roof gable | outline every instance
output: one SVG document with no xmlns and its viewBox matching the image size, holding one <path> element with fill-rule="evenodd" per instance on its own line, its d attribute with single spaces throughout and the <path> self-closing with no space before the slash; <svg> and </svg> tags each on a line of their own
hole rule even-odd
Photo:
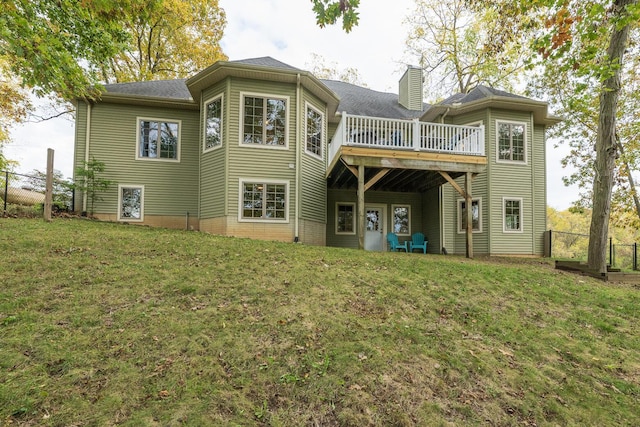
<svg viewBox="0 0 640 427">
<path fill-rule="evenodd" d="M 187 101 L 192 100 L 191 95 L 185 83 L 186 79 L 178 79 L 174 80 L 165 80 L 121 83 L 103 85 L 107 94 L 120 94 L 135 95 L 147 97 L 151 97 L 168 98 L 178 100 L 183 100 Z"/>
<path fill-rule="evenodd" d="M 521 99 L 525 100 L 529 98 L 508 92 L 482 85 L 480 85 L 465 93 L 458 93 L 453 95 L 438 103 L 440 105 L 463 104 L 486 98 L 498 96 L 503 97 Z"/>
<path fill-rule="evenodd" d="M 229 63 L 243 64 L 274 68 L 280 68 L 289 70 L 300 71 L 304 71 L 277 60 L 269 56 L 264 56 L 266 57 L 251 58 L 233 61 L 229 61 Z"/>
<path fill-rule="evenodd" d="M 400 119 L 412 119 L 420 117 L 429 104 L 423 104 L 423 111 L 410 110 L 399 104 L 398 98 L 398 94 L 381 92 L 376 91 L 349 83 L 333 80 L 320 79 L 323 83 L 339 96 L 340 100 L 338 111 L 354 115 Z"/>
</svg>

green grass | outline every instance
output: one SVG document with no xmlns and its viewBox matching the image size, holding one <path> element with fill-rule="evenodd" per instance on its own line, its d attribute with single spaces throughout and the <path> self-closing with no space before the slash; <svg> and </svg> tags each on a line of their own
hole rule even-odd
<svg viewBox="0 0 640 427">
<path fill-rule="evenodd" d="M 42 220 L 0 219 L 0 423 L 11 425 L 80 426 L 124 425 L 129 426 L 216 425 L 324 426 L 555 425 L 640 426 L 640 290 L 632 286 L 606 283 L 552 269 L 545 260 L 493 258 L 478 260 L 430 255 L 368 252 L 218 237 L 200 233 L 130 226 L 75 219 Z"/>
</svg>

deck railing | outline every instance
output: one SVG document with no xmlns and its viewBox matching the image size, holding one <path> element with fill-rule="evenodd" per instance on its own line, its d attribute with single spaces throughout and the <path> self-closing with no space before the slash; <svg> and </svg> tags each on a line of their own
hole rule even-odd
<svg viewBox="0 0 640 427">
<path fill-rule="evenodd" d="M 342 145 L 399 150 L 407 150 L 479 156 L 485 156 L 484 137 L 484 126 L 466 126 L 421 122 L 417 120 L 402 120 L 350 115 L 343 113 L 343 117 L 337 128 L 329 147 L 329 165 L 332 161 Z"/>
</svg>

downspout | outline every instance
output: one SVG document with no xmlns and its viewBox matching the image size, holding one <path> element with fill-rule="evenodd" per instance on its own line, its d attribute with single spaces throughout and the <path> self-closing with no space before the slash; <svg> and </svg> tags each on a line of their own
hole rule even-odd
<svg viewBox="0 0 640 427">
<path fill-rule="evenodd" d="M 295 199 L 294 238 L 295 243 L 299 242 L 300 203 L 301 191 L 300 185 L 301 177 L 301 161 L 302 143 L 303 145 L 302 137 L 303 137 L 301 129 L 302 111 L 302 100 L 301 77 L 299 72 L 297 75 L 296 100 L 297 105 L 296 126 L 296 135 L 297 139 L 296 150 L 295 177 Z"/>
<path fill-rule="evenodd" d="M 445 234 L 444 200 L 444 193 L 442 185 L 441 185 L 438 192 L 439 200 L 439 205 L 440 227 L 440 248 L 439 250 L 441 254 L 446 246 L 445 238 L 446 232 Z"/>
<path fill-rule="evenodd" d="M 447 107 L 446 111 L 440 116 L 440 123 L 443 124 L 444 124 L 444 120 L 445 118 L 448 114 L 450 110 L 450 107 Z"/>
<path fill-rule="evenodd" d="M 91 114 L 92 106 L 90 101 L 87 101 L 87 117 L 86 124 L 85 147 L 85 151 L 84 168 L 86 168 L 89 161 L 90 138 L 91 120 Z M 85 190 L 83 193 L 83 197 L 82 212 L 87 212 L 87 193 Z"/>
</svg>

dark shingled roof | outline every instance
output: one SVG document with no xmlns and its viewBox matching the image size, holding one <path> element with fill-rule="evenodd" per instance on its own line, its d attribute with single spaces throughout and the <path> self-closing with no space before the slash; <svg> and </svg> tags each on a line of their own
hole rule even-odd
<svg viewBox="0 0 640 427">
<path fill-rule="evenodd" d="M 398 103 L 398 94 L 380 92 L 348 83 L 332 80 L 319 80 L 324 84 L 340 98 L 339 111 L 355 115 L 401 119 L 408 119 L 419 118 L 430 105 L 424 104 L 423 111 L 413 111 L 405 108 Z M 104 86 L 107 94 L 122 94 L 146 97 L 164 98 L 169 100 L 190 101 L 191 95 L 186 85 L 186 79 L 169 80 L 108 84 Z M 301 70 L 269 57 L 258 57 L 228 62 L 230 63 L 243 64 L 303 72 Z"/>
<path fill-rule="evenodd" d="M 252 65 L 268 67 L 273 68 L 280 68 L 297 71 L 303 71 L 295 67 L 294 67 L 268 56 L 262 57 L 245 59 L 232 61 L 229 61 L 229 63 L 236 63 Z"/>
<path fill-rule="evenodd" d="M 465 94 L 461 93 L 453 95 L 438 103 L 440 105 L 450 105 L 456 103 L 463 104 L 482 99 L 494 96 L 498 96 L 505 97 L 523 99 L 529 99 L 525 97 L 482 85 L 480 85 Z"/>
<path fill-rule="evenodd" d="M 191 95 L 185 83 L 186 79 L 178 79 L 174 80 L 166 80 L 120 83 L 104 85 L 106 92 L 113 94 L 120 94 L 135 95 L 149 97 L 165 98 L 175 100 L 191 100 Z"/>
<path fill-rule="evenodd" d="M 340 103 L 337 111 L 345 112 L 349 114 L 367 116 L 380 117 L 398 119 L 409 119 L 418 118 L 422 115 L 423 111 L 413 111 L 405 108 L 398 103 L 398 94 L 380 92 L 348 83 L 332 80 L 319 79 L 328 87 L 340 97 Z M 430 106 L 428 104 L 424 104 L 423 110 Z"/>
</svg>

